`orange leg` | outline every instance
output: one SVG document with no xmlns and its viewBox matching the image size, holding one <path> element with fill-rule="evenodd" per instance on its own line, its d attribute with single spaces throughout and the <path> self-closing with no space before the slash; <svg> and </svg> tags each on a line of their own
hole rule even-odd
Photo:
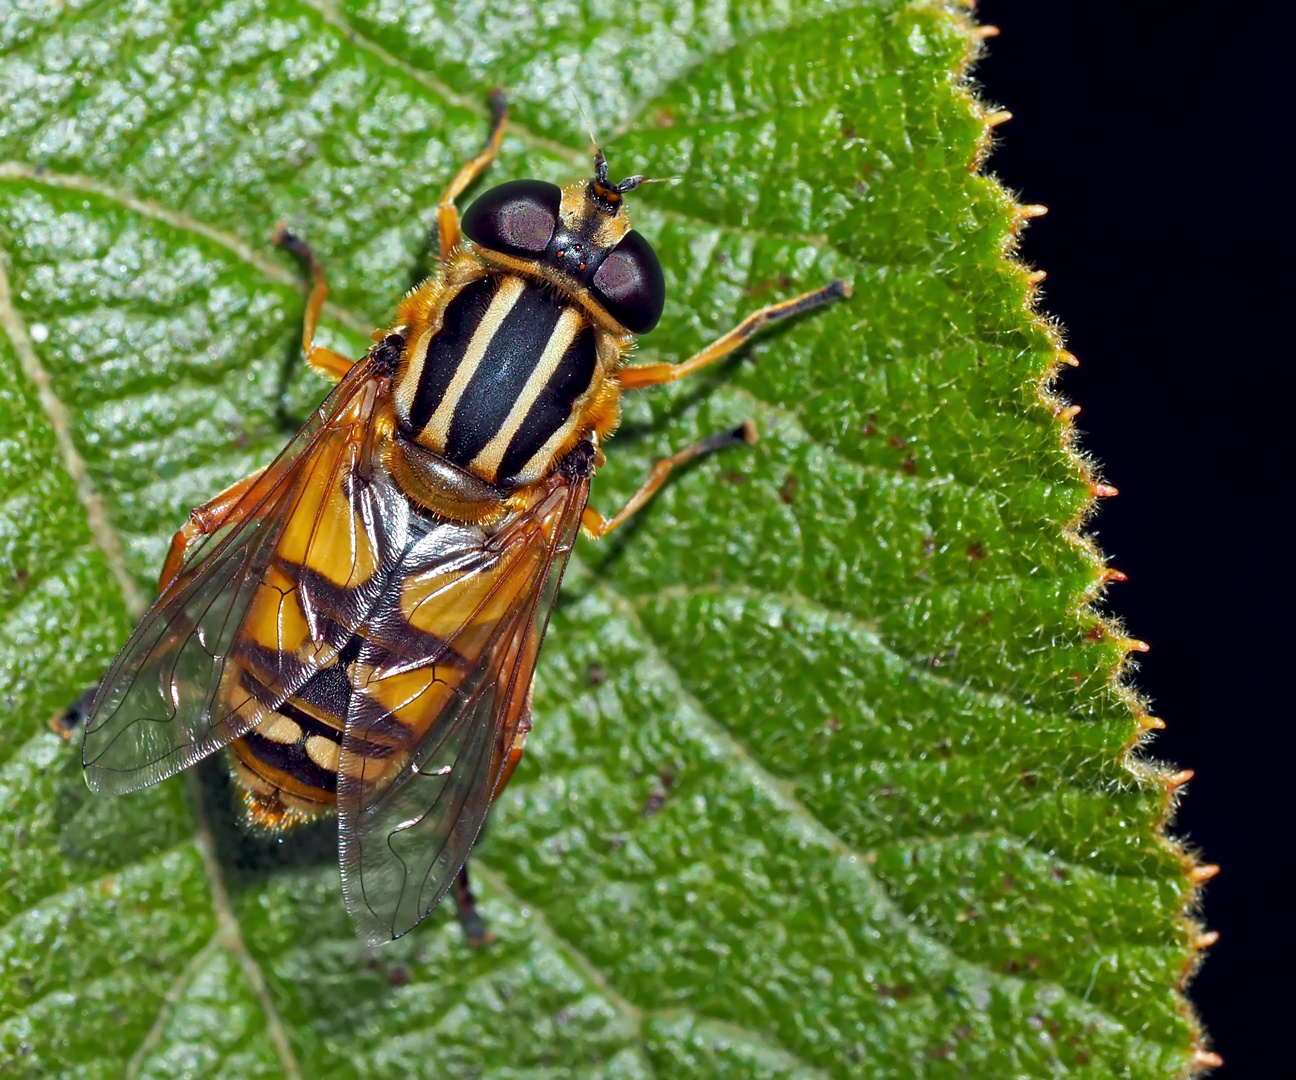
<svg viewBox="0 0 1296 1080">
<path fill-rule="evenodd" d="M 334 382 L 340 381 L 355 363 L 352 359 L 321 346 L 315 345 L 314 340 L 320 316 L 329 291 L 322 266 L 306 242 L 291 232 L 284 224 L 280 224 L 273 233 L 272 242 L 297 256 L 309 269 L 312 281 L 312 287 L 308 297 L 303 330 L 302 344 L 308 363 Z"/>
<path fill-rule="evenodd" d="M 740 444 L 754 445 L 757 439 L 754 423 L 749 420 L 736 429 L 710 436 L 656 463 L 643 484 L 611 519 L 606 519 L 597 511 L 588 505 L 582 513 L 581 529 L 592 538 L 601 537 L 617 528 L 646 504 L 663 484 L 674 468 L 702 454 Z"/>
<path fill-rule="evenodd" d="M 521 760 L 523 756 L 526 739 L 532 728 L 531 702 L 534 686 L 534 681 L 532 687 L 528 689 L 524 711 L 518 723 L 502 769 L 500 779 L 496 787 L 494 798 L 498 798 L 508 783 Z"/>
<path fill-rule="evenodd" d="M 825 287 L 759 310 L 748 316 L 736 327 L 681 364 L 660 363 L 635 366 L 622 369 L 618 374 L 619 385 L 626 390 L 659 385 L 680 379 L 730 354 L 756 332 L 769 324 L 804 312 L 850 295 L 850 287 L 842 280 L 835 280 Z"/>
<path fill-rule="evenodd" d="M 481 175 L 496 158 L 504 131 L 507 111 L 506 98 L 503 91 L 498 89 L 491 92 L 492 129 L 484 149 L 462 167 L 453 179 L 440 200 L 437 211 L 437 227 L 440 253 L 442 262 L 446 262 L 452 252 L 460 243 L 460 223 L 455 201 L 473 181 Z"/>
<path fill-rule="evenodd" d="M 214 532 L 223 525 L 233 524 L 242 519 L 257 500 L 244 498 L 252 489 L 266 470 L 261 469 L 231 485 L 208 502 L 192 510 L 188 520 L 175 535 L 161 574 L 158 592 L 163 594 L 179 573 L 189 549 L 202 537 Z"/>
</svg>

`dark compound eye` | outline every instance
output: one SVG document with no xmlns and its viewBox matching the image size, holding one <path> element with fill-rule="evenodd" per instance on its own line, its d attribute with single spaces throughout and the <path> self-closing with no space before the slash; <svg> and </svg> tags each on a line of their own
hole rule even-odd
<svg viewBox="0 0 1296 1080">
<path fill-rule="evenodd" d="M 665 282 L 661 265 L 654 251 L 642 235 L 633 230 L 628 232 L 614 249 L 604 259 L 592 280 L 592 292 L 603 308 L 633 334 L 640 335 L 652 330 L 660 319 L 665 303 Z"/>
<path fill-rule="evenodd" d="M 533 179 L 506 182 L 489 190 L 473 202 L 462 218 L 461 230 L 470 240 L 492 250 L 521 257 L 533 257 L 544 252 L 556 228 L 562 191 L 557 185 Z"/>
</svg>

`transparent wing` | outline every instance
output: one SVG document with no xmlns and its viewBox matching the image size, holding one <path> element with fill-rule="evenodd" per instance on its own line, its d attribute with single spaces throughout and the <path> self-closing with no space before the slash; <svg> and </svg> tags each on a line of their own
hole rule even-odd
<svg viewBox="0 0 1296 1080">
<path fill-rule="evenodd" d="M 375 613 L 360 631 L 365 641 L 351 670 L 353 691 L 339 764 L 338 798 L 340 859 L 345 900 L 362 933 L 372 943 L 382 943 L 409 931 L 437 905 L 467 857 L 497 790 L 513 739 L 529 710 L 529 692 L 539 648 L 588 493 L 588 479 L 557 476 L 542 499 L 490 538 L 474 527 L 453 523 L 440 524 L 411 546 Z"/>
<path fill-rule="evenodd" d="M 374 419 L 383 407 L 378 380 L 368 363 L 358 364 L 235 508 L 228 525 L 202 540 L 126 643 L 100 685 L 87 720 L 82 756 L 90 788 L 107 794 L 135 790 L 169 777 L 245 734 L 335 656 L 375 604 L 408 543 L 408 505 L 382 470 L 371 468 Z"/>
</svg>

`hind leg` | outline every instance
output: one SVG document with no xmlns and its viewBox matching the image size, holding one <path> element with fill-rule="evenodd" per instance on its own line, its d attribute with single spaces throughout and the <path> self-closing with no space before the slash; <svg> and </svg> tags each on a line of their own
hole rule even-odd
<svg viewBox="0 0 1296 1080">
<path fill-rule="evenodd" d="M 471 889 L 467 861 L 458 873 L 453 889 L 457 910 L 457 914 L 470 947 L 477 948 L 495 941 L 495 935 L 489 931 L 476 905 L 476 899 Z"/>
</svg>

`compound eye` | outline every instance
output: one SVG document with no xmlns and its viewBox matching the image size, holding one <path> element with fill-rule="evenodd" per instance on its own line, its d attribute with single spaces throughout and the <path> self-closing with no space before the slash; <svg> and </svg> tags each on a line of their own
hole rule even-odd
<svg viewBox="0 0 1296 1080">
<path fill-rule="evenodd" d="M 661 265 L 654 251 L 640 233 L 630 230 L 604 260 L 592 279 L 592 292 L 603 308 L 633 334 L 640 335 L 652 330 L 660 319 L 665 304 L 665 282 Z"/>
<path fill-rule="evenodd" d="M 463 216 L 461 225 L 462 231 L 470 240 L 494 251 L 521 257 L 536 257 L 544 252 L 556 228 L 562 191 L 557 185 L 533 179 L 523 179 L 504 183 L 485 192 L 472 203 Z"/>
</svg>

